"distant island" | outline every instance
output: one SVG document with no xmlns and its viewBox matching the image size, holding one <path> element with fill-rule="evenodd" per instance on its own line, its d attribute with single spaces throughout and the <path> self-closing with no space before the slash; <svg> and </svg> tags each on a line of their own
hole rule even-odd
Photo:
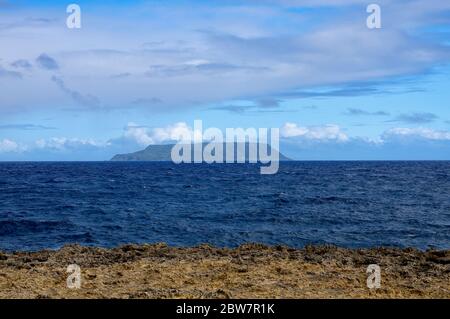
<svg viewBox="0 0 450 319">
<path fill-rule="evenodd" d="M 171 156 L 171 152 L 175 144 L 166 144 L 162 145 L 151 145 L 143 150 L 132 153 L 124 154 L 118 154 L 113 157 L 110 161 L 172 161 Z M 249 143 L 245 143 L 245 161 L 248 162 L 249 160 Z M 285 156 L 281 153 L 279 153 L 279 161 L 289 161 L 292 160 Z M 224 158 L 226 155 L 226 143 L 224 143 Z M 272 153 L 272 149 L 270 145 L 268 145 L 268 151 Z M 236 150 L 239 144 L 240 143 L 235 143 L 235 153 L 236 155 Z M 208 143 L 203 143 L 203 149 L 207 144 Z"/>
</svg>

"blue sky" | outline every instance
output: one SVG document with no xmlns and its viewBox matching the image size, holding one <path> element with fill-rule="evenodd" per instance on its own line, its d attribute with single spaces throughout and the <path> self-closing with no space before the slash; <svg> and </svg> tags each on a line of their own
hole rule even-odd
<svg viewBox="0 0 450 319">
<path fill-rule="evenodd" d="M 140 150 L 149 144 L 170 143 L 180 131 L 191 130 L 195 119 L 202 119 L 205 127 L 280 127 L 282 152 L 296 159 L 450 159 L 450 3 L 438 0 L 391 0 L 373 1 L 381 6 L 382 29 L 368 29 L 366 7 L 372 1 L 342 0 L 152 1 L 73 1 L 81 7 L 82 29 L 66 28 L 66 8 L 71 1 L 0 1 L 0 160 L 108 160 L 113 154 Z"/>
</svg>

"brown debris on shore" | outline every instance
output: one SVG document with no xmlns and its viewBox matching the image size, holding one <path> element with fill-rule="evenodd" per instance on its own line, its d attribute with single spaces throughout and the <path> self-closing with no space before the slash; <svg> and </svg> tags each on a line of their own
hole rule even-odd
<svg viewBox="0 0 450 319">
<path fill-rule="evenodd" d="M 236 249 L 216 248 L 206 245 L 190 248 L 176 248 L 161 244 L 150 245 L 128 245 L 112 249 L 95 248 L 71 245 L 55 251 L 0 253 L 0 298 L 450 298 L 450 251 L 421 251 L 414 249 L 377 248 L 371 249 L 348 249 L 326 246 L 308 246 L 301 250 L 280 246 L 272 247 L 256 244 L 243 245 Z M 369 264 L 378 264 L 381 268 L 381 289 L 368 289 L 366 269 Z M 69 275 L 66 271 L 69 264 L 78 264 L 81 268 L 81 289 L 67 289 L 66 280 Z"/>
</svg>

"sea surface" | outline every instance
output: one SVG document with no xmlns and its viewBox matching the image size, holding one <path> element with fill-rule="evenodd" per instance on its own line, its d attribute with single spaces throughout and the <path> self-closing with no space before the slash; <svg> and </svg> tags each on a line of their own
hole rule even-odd
<svg viewBox="0 0 450 319">
<path fill-rule="evenodd" d="M 140 162 L 0 163 L 0 250 L 26 250 L 55 249 L 70 243 L 109 247 L 127 243 L 146 243 L 165 242 L 171 245 L 188 246 L 204 243 L 230 247 L 249 242 L 255 242 L 303 247 L 308 244 L 332 244 L 347 247 L 365 247 L 384 246 L 450 249 L 450 162 L 283 162 L 277 175 L 260 175 L 259 166 L 250 164 L 183 164 Z"/>
</svg>

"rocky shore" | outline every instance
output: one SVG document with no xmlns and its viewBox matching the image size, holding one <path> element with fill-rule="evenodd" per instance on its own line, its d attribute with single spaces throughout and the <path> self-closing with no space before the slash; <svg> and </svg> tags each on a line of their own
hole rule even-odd
<svg viewBox="0 0 450 319">
<path fill-rule="evenodd" d="M 71 245 L 55 251 L 0 253 L 0 298 L 450 298 L 450 250 L 443 251 L 383 248 L 353 250 L 327 246 L 309 246 L 302 249 L 296 249 L 280 246 L 272 247 L 256 244 L 243 245 L 236 249 L 216 248 L 206 245 L 189 248 L 176 248 L 161 244 L 149 245 L 128 245 L 112 249 L 108 249 Z M 377 289 L 368 289 L 366 271 L 369 264 L 378 264 L 381 269 L 381 287 Z M 71 264 L 77 264 L 81 270 L 81 288 L 69 289 L 67 285 L 67 267 Z"/>
</svg>

